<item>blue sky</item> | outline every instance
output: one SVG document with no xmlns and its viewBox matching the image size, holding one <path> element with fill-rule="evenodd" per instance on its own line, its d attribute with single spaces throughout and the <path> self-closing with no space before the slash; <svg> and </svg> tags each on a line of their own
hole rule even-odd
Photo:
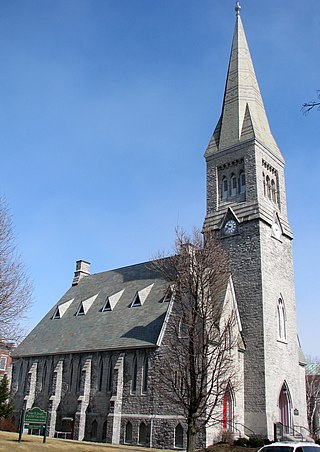
<svg viewBox="0 0 320 452">
<path fill-rule="evenodd" d="M 233 0 L 0 0 L 0 138 L 1 166 L 0 193 L 6 196 L 12 212 L 17 242 L 35 288 L 34 301 L 26 326 L 29 331 L 70 286 L 76 259 L 90 260 L 92 273 L 148 260 L 160 250 L 170 250 L 174 237 L 174 228 L 178 224 L 189 230 L 195 225 L 201 228 L 205 213 L 205 163 L 203 155 L 220 113 L 235 17 Z M 306 354 L 319 355 L 320 280 L 318 267 L 320 218 L 318 188 L 320 164 L 319 126 L 320 112 L 315 111 L 304 117 L 300 110 L 301 104 L 315 97 L 320 85 L 320 15 L 319 0 L 284 0 L 280 2 L 260 0 L 242 0 L 242 18 L 272 131 L 286 160 L 286 176 L 289 217 L 295 236 L 294 248 L 298 321 L 301 342 Z"/>
</svg>

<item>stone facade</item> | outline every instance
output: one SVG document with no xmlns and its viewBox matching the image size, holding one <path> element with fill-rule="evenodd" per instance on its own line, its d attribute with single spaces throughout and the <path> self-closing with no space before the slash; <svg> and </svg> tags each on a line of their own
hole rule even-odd
<svg viewBox="0 0 320 452">
<path fill-rule="evenodd" d="M 213 425 L 209 425 L 197 435 L 197 447 L 208 445 L 218 440 L 223 427 L 238 436 L 255 435 L 273 438 L 274 423 L 282 422 L 286 433 L 293 435 L 307 428 L 304 382 L 304 362 L 297 338 L 292 252 L 292 234 L 287 216 L 284 170 L 284 161 L 270 130 L 237 7 L 237 17 L 222 114 L 205 154 L 207 165 L 207 211 L 203 229 L 205 236 L 215 234 L 230 258 L 231 276 L 225 289 L 220 323 L 229 312 L 235 312 L 237 321 L 232 335 L 237 339 L 230 355 L 239 381 L 229 381 L 223 401 L 216 406 Z M 12 377 L 12 390 L 17 420 L 21 409 L 37 406 L 49 412 L 49 435 L 88 440 L 163 448 L 185 448 L 187 427 L 183 412 L 164 396 L 163 382 L 159 376 L 165 365 L 166 351 L 170 343 L 167 326 L 173 319 L 174 297 L 167 300 L 168 282 L 151 270 L 149 262 L 93 275 L 89 275 L 89 263 L 78 260 L 72 286 L 18 348 L 15 355 Z"/>
</svg>

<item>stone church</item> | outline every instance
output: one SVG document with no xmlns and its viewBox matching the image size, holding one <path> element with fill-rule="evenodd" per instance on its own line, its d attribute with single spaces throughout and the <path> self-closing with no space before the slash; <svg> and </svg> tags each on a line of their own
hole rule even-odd
<svg viewBox="0 0 320 452">
<path fill-rule="evenodd" d="M 287 215 L 284 169 L 284 160 L 270 129 L 248 47 L 240 15 L 240 5 L 237 1 L 235 27 L 221 115 L 205 153 L 207 168 L 207 210 L 203 228 L 203 234 L 215 234 L 228 254 L 231 265 L 231 275 L 225 286 L 223 301 L 225 310 L 232 308 L 238 314 L 234 334 L 240 337 L 232 357 L 241 379 L 240 387 L 235 391 L 231 381 L 225 389 L 225 397 L 215 416 L 222 421 L 208 427 L 198 438 L 198 445 L 208 445 L 217 440 L 222 430 L 232 430 L 236 436 L 252 435 L 273 438 L 275 423 L 282 422 L 285 432 L 294 435 L 307 433 L 304 357 L 298 342 L 297 333 L 292 252 L 292 234 Z M 158 377 L 163 348 L 166 341 L 166 329 L 174 298 L 168 282 L 146 262 L 91 275 L 89 262 L 77 261 L 75 274 L 70 288 L 19 346 L 14 355 L 12 378 L 12 392 L 17 423 L 22 408 L 39 407 L 49 412 L 49 435 L 53 436 L 164 448 L 186 448 L 186 424 L 182 413 L 164 400 Z"/>
</svg>

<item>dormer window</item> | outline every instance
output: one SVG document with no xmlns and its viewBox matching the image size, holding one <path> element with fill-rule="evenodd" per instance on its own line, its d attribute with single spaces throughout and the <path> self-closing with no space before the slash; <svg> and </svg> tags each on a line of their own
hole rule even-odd
<svg viewBox="0 0 320 452">
<path fill-rule="evenodd" d="M 122 290 L 112 295 L 107 297 L 104 305 L 101 310 L 101 312 L 103 312 L 112 311 L 115 307 L 124 292 L 124 289 L 122 289 Z"/>
<path fill-rule="evenodd" d="M 153 283 L 148 286 L 136 292 L 135 296 L 132 303 L 131 303 L 130 307 L 138 307 L 143 305 L 146 299 L 151 291 L 152 287 L 153 287 L 154 283 Z"/>
<path fill-rule="evenodd" d="M 63 315 L 64 315 L 68 308 L 70 306 L 74 299 L 72 299 L 70 300 L 59 305 L 58 305 L 52 318 L 53 319 L 61 319 Z"/>
<path fill-rule="evenodd" d="M 112 310 L 109 298 L 109 296 L 106 300 L 104 307 L 102 308 L 102 312 L 109 311 L 111 311 Z"/>
<path fill-rule="evenodd" d="M 76 314 L 76 316 L 86 315 L 85 314 L 83 303 L 81 303 Z"/>
<path fill-rule="evenodd" d="M 81 302 L 76 313 L 76 316 L 79 316 L 86 315 L 91 307 L 96 298 L 97 298 L 98 294 L 95 295 Z"/>
<path fill-rule="evenodd" d="M 139 293 L 137 293 L 131 306 L 132 307 L 138 307 L 142 305 L 139 295 Z"/>
</svg>

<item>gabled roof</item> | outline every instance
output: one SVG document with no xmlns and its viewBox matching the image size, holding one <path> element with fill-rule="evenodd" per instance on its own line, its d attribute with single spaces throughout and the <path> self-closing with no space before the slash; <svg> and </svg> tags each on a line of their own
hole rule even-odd
<svg viewBox="0 0 320 452">
<path fill-rule="evenodd" d="M 212 137 L 205 154 L 207 156 L 214 152 L 217 152 L 231 147 L 249 139 L 255 138 L 268 148 L 270 149 L 272 153 L 282 160 L 283 158 L 271 132 L 254 69 L 242 23 L 239 9 L 238 9 L 232 45 L 221 116 Z"/>
<path fill-rule="evenodd" d="M 15 356 L 30 356 L 102 350 L 115 350 L 128 348 L 149 347 L 156 346 L 168 307 L 167 303 L 162 302 L 169 285 L 156 270 L 152 269 L 152 263 L 148 262 L 83 277 L 78 285 L 72 286 L 18 347 L 15 352 Z M 135 308 L 130 307 L 137 293 L 141 293 L 144 299 L 143 305 Z M 53 318 L 58 306 L 66 306 L 65 302 L 71 302 L 61 318 Z M 80 305 L 87 307 L 90 300 L 90 307 L 86 310 L 85 315 L 75 316 Z M 108 297 L 113 306 L 111 311 L 101 312 Z M 121 296 L 115 300 L 114 295 L 121 292 Z"/>
</svg>

